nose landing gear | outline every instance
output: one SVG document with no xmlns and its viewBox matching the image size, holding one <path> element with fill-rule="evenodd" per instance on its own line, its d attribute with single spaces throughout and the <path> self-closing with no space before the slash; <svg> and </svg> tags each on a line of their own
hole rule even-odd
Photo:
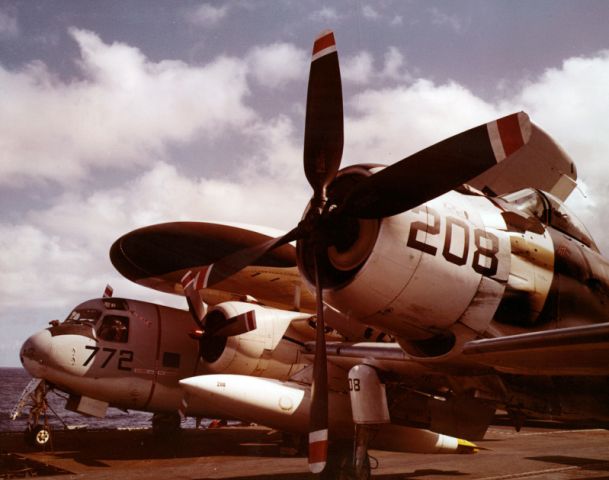
<svg viewBox="0 0 609 480">
<path fill-rule="evenodd" d="M 17 404 L 11 413 L 11 419 L 14 420 L 19 417 L 25 408 L 29 407 L 28 425 L 24 433 L 24 437 L 27 444 L 39 449 L 45 449 L 47 445 L 52 444 L 52 435 L 50 426 L 48 423 L 47 411 L 48 407 L 46 396 L 48 389 L 46 382 L 42 379 L 33 378 L 25 388 Z"/>
</svg>

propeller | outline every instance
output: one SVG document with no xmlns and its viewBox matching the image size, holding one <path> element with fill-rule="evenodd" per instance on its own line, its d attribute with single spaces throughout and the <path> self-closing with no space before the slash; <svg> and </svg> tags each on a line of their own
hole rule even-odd
<svg viewBox="0 0 609 480">
<path fill-rule="evenodd" d="M 202 328 L 204 318 L 207 312 L 207 305 L 203 300 L 200 294 L 200 289 L 206 287 L 207 273 L 209 272 L 209 268 L 204 268 L 194 272 L 191 270 L 187 271 L 181 279 L 181 283 L 185 294 L 190 312 L 198 326 Z"/>
<path fill-rule="evenodd" d="M 460 133 L 416 153 L 354 184 L 344 197 L 328 202 L 327 189 L 336 177 L 340 166 L 343 147 L 343 118 L 342 93 L 339 64 L 334 35 L 331 31 L 325 31 L 314 41 L 308 86 L 304 142 L 304 172 L 314 192 L 309 208 L 300 223 L 285 235 L 224 257 L 208 268 L 206 285 L 210 286 L 246 267 L 271 250 L 292 241 L 304 241 L 313 253 L 312 275 L 315 285 L 317 304 L 316 336 L 310 419 L 309 452 L 309 467 L 314 474 L 323 471 L 327 462 L 328 414 L 327 370 L 323 310 L 324 273 L 320 267 L 322 256 L 327 249 L 335 245 L 338 233 L 344 227 L 346 218 L 379 219 L 403 212 L 456 188 L 491 168 L 526 145 L 531 137 L 531 126 L 528 116 L 522 112 L 513 114 Z"/>
<path fill-rule="evenodd" d="M 532 128 L 527 114 L 519 112 L 473 128 L 428 147 L 366 178 L 352 189 L 339 210 L 348 215 L 360 218 L 382 218 L 394 215 L 410 209 L 456 188 L 491 168 L 521 148 L 530 140 Z"/>
<path fill-rule="evenodd" d="M 200 293 L 201 289 L 206 288 L 211 268 L 205 267 L 195 271 L 189 270 L 183 276 L 181 281 L 188 304 L 189 310 L 198 326 L 204 330 L 197 330 L 195 336 L 199 338 L 203 335 L 212 336 L 219 336 L 223 337 L 234 336 L 246 333 L 257 328 L 255 310 L 251 310 L 232 317 L 219 317 L 215 316 L 211 322 L 208 321 L 207 306 Z"/>
</svg>

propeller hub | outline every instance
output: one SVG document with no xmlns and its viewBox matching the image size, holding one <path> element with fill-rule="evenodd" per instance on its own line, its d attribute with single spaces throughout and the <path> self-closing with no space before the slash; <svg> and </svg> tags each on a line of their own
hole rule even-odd
<svg viewBox="0 0 609 480">
<path fill-rule="evenodd" d="M 303 234 L 297 245 L 297 254 L 300 270 L 311 284 L 315 284 L 314 267 L 314 259 L 316 255 L 323 289 L 338 288 L 351 280 L 367 259 L 376 243 L 380 222 L 376 219 L 359 219 L 343 212 L 341 206 L 354 186 L 365 178 L 372 174 L 371 170 L 379 165 L 356 165 L 341 170 L 327 189 L 328 198 L 321 211 L 314 195 L 298 228 L 302 228 Z"/>
</svg>

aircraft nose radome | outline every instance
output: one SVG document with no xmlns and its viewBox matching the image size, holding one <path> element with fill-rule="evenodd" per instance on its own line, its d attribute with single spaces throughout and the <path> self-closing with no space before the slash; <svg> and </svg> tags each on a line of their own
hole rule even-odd
<svg viewBox="0 0 609 480">
<path fill-rule="evenodd" d="M 47 330 L 42 330 L 29 337 L 24 343 L 20 352 L 20 359 L 25 369 L 33 376 L 40 376 L 39 374 L 41 367 L 48 365 L 52 351 L 52 338 L 51 333 Z"/>
</svg>

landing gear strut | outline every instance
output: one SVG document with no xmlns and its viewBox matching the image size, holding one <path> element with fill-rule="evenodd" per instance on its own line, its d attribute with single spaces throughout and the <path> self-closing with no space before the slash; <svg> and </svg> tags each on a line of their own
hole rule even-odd
<svg viewBox="0 0 609 480">
<path fill-rule="evenodd" d="M 14 421 L 20 415 L 25 408 L 29 406 L 28 424 L 24 434 L 24 438 L 27 444 L 39 449 L 45 449 L 47 445 L 52 444 L 52 436 L 51 429 L 48 423 L 47 410 L 49 408 L 46 399 L 48 387 L 44 380 L 33 378 L 26 387 L 23 392 L 18 403 L 11 413 L 11 417 Z"/>
<path fill-rule="evenodd" d="M 328 457 L 328 461 L 326 467 L 320 476 L 324 480 L 369 480 L 371 477 L 371 471 L 369 459 L 367 452 L 358 470 L 354 465 L 354 445 L 352 441 L 338 441 L 333 443 L 329 446 Z"/>
<path fill-rule="evenodd" d="M 355 426 L 355 435 L 350 465 L 346 470 L 347 478 L 359 480 L 368 480 L 371 475 L 370 459 L 368 453 L 369 444 L 383 424 L 391 423 L 387 402 L 385 387 L 381 382 L 375 369 L 368 365 L 356 365 L 349 372 L 348 376 L 353 419 Z"/>
</svg>

